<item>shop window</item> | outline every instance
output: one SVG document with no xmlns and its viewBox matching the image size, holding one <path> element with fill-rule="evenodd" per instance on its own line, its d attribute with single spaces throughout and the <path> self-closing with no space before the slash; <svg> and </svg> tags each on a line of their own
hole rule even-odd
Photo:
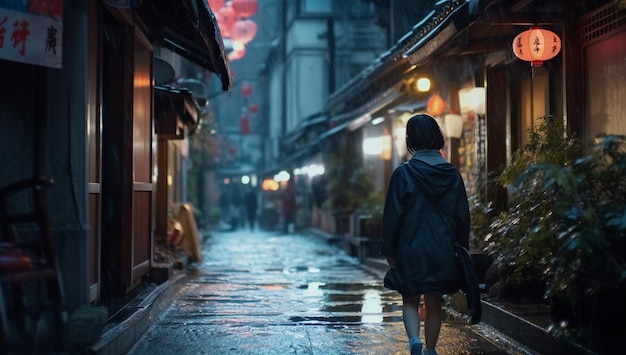
<svg viewBox="0 0 626 355">
<path fill-rule="evenodd" d="M 587 92 L 586 114 L 587 120 L 587 138 L 591 139 L 609 134 L 626 135 L 626 89 L 624 85 L 626 78 L 626 34 L 625 32 L 589 46 L 585 48 L 585 53 Z"/>
</svg>

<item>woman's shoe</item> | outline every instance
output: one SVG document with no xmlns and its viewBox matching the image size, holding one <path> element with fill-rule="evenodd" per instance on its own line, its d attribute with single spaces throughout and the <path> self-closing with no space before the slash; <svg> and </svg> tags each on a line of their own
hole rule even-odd
<svg viewBox="0 0 626 355">
<path fill-rule="evenodd" d="M 425 348 L 423 354 L 426 355 L 438 355 L 438 353 L 433 349 L 429 349 Z"/>
<path fill-rule="evenodd" d="M 420 339 L 416 337 L 417 338 L 414 338 L 410 339 L 410 349 L 411 355 L 421 355 L 422 353 L 422 347 L 423 347 L 422 343 Z"/>
</svg>

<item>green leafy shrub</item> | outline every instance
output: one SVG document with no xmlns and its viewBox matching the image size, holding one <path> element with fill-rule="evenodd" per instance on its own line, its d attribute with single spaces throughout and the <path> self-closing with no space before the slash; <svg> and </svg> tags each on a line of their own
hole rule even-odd
<svg viewBox="0 0 626 355">
<path fill-rule="evenodd" d="M 599 352 L 623 348 L 626 342 L 620 329 L 613 324 L 626 315 L 626 218 L 626 141 L 615 136 L 608 136 L 593 148 L 591 154 L 578 160 L 571 169 L 551 165 L 539 167 L 543 172 L 545 189 L 551 191 L 559 202 L 555 206 L 549 227 L 558 236 L 559 248 L 549 263 L 547 274 L 550 298 L 553 302 L 553 325 L 550 331 L 557 335 L 569 337 Z"/>
<path fill-rule="evenodd" d="M 498 268 L 499 281 L 493 292 L 502 297 L 517 297 L 541 299 L 546 291 L 546 285 L 543 277 L 548 264 L 560 245 L 553 227 L 551 218 L 554 206 L 561 202 L 553 190 L 545 189 L 543 171 L 538 167 L 550 165 L 561 167 L 569 167 L 580 156 L 582 149 L 578 139 L 566 137 L 562 121 L 547 116 L 529 136 L 529 141 L 513 155 L 511 162 L 498 177 L 498 181 L 509 191 L 509 208 L 492 219 L 489 228 L 490 232 L 486 238 L 488 252 L 498 256 L 495 262 Z"/>
<path fill-rule="evenodd" d="M 329 152 L 326 167 L 326 198 L 322 206 L 327 209 L 338 211 L 352 211 L 360 208 L 368 197 L 372 192 L 373 186 L 372 177 L 367 172 L 363 165 L 362 157 L 362 153 L 357 136 L 347 136 L 349 137 L 339 138 L 334 141 L 335 144 Z"/>
<path fill-rule="evenodd" d="M 623 137 L 608 136 L 589 148 L 589 154 L 583 157 L 582 144 L 576 139 L 565 136 L 562 121 L 548 118 L 531 134 L 529 142 L 514 154 L 511 164 L 503 172 L 497 180 L 509 190 L 509 208 L 492 219 L 486 240 L 489 244 L 487 250 L 499 256 L 497 260 L 499 279 L 497 290 L 502 297 L 545 297 L 550 300 L 553 322 L 549 329 L 552 334 L 577 342 L 592 350 L 602 353 L 626 347 L 626 341 L 616 323 L 626 315 L 626 207 L 626 143 Z M 484 213 L 485 204 L 475 203 L 477 214 Z"/>
<path fill-rule="evenodd" d="M 385 200 L 385 196 L 380 192 L 372 193 L 365 198 L 359 208 L 363 213 L 369 215 L 371 220 L 376 222 L 381 223 L 384 209 Z"/>
</svg>

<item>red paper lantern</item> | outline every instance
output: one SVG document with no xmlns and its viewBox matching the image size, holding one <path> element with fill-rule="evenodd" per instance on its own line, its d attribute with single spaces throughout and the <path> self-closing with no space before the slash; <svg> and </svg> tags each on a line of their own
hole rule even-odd
<svg viewBox="0 0 626 355">
<path fill-rule="evenodd" d="M 240 119 L 241 131 L 242 135 L 246 135 L 250 134 L 250 125 L 248 116 L 244 115 L 242 115 Z"/>
<path fill-rule="evenodd" d="M 235 12 L 239 15 L 243 17 L 249 17 L 256 13 L 258 9 L 258 4 L 256 0 L 232 0 L 231 4 Z"/>
<path fill-rule="evenodd" d="M 245 45 L 251 41 L 255 36 L 257 32 L 257 26 L 255 22 L 251 20 L 240 20 L 234 23 L 230 31 L 231 36 L 231 40 L 239 42 Z"/>
<path fill-rule="evenodd" d="M 251 96 L 252 92 L 252 86 L 249 84 L 244 84 L 242 87 L 242 94 L 244 97 L 248 97 Z"/>
<path fill-rule="evenodd" d="M 214 12 L 218 10 L 224 6 L 225 0 L 207 0 L 207 2 L 211 10 Z"/>
<path fill-rule="evenodd" d="M 231 37 L 231 31 L 234 25 L 241 17 L 235 13 L 231 6 L 226 5 L 221 8 L 215 13 L 218 24 L 222 37 L 227 38 Z"/>
<path fill-rule="evenodd" d="M 561 40 L 554 32 L 538 27 L 531 27 L 530 29 L 519 34 L 515 38 L 512 45 L 514 53 L 519 59 L 531 62 L 531 66 L 536 67 L 542 66 L 543 62 L 553 58 L 560 52 L 561 46 Z"/>
<path fill-rule="evenodd" d="M 256 104 L 250 104 L 248 109 L 250 113 L 256 114 L 259 110 L 259 106 Z"/>
<path fill-rule="evenodd" d="M 446 102 L 445 101 L 441 96 L 436 93 L 432 95 L 427 104 L 427 111 L 430 115 L 437 116 L 443 113 L 446 106 Z"/>
</svg>

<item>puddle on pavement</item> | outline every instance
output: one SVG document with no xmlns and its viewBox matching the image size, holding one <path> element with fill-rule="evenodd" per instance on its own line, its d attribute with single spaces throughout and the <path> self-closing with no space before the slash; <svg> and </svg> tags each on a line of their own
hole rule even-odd
<svg viewBox="0 0 626 355">
<path fill-rule="evenodd" d="M 397 322 L 401 319 L 399 315 L 393 315 L 401 310 L 400 298 L 394 293 L 387 292 L 376 283 L 333 283 L 313 282 L 308 284 L 299 286 L 306 296 L 319 297 L 321 306 L 319 310 L 323 315 L 291 317 L 292 322 L 303 323 L 371 323 Z"/>
<path fill-rule="evenodd" d="M 386 323 L 401 322 L 401 316 L 391 316 L 369 315 L 348 315 L 346 316 L 294 316 L 290 317 L 290 321 L 301 324 L 336 324 L 340 323 L 344 324 L 378 323 Z"/>
</svg>

